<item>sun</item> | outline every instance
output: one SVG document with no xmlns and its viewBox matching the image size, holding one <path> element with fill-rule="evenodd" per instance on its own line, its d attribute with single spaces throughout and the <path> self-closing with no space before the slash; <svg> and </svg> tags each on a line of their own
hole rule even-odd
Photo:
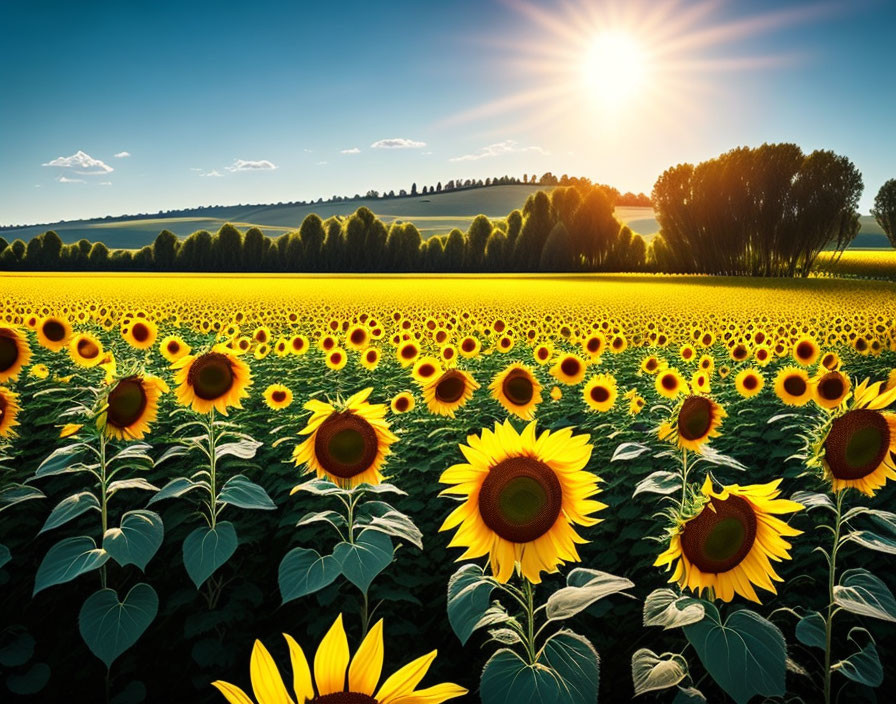
<svg viewBox="0 0 896 704">
<path fill-rule="evenodd" d="M 582 62 L 582 77 L 585 88 L 598 103 L 617 103 L 634 95 L 645 86 L 648 76 L 648 61 L 645 49 L 632 35 L 621 31 L 611 31 L 597 34 L 586 49 Z"/>
</svg>

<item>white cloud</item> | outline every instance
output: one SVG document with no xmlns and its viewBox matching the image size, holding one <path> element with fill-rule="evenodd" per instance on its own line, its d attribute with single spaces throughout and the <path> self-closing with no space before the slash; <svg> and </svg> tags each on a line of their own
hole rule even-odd
<svg viewBox="0 0 896 704">
<path fill-rule="evenodd" d="M 85 179 L 75 179 L 69 178 L 63 175 L 64 176 L 59 176 L 56 180 L 61 183 L 85 183 Z"/>
<path fill-rule="evenodd" d="M 113 155 L 115 159 L 116 158 L 126 158 L 131 156 L 130 152 L 125 151 L 121 151 Z"/>
<path fill-rule="evenodd" d="M 389 138 L 379 140 L 371 144 L 371 148 L 395 149 L 416 148 L 421 148 L 426 146 L 425 142 L 404 138 Z"/>
<path fill-rule="evenodd" d="M 482 148 L 474 153 L 448 159 L 452 162 L 472 161 L 499 156 L 512 153 L 535 152 L 546 156 L 549 152 L 541 147 L 535 146 L 522 147 L 514 140 L 506 140 L 501 142 L 492 144 Z"/>
<path fill-rule="evenodd" d="M 232 172 L 267 170 L 273 170 L 278 167 L 269 160 L 259 160 L 255 161 L 251 160 L 236 159 L 232 165 L 225 167 L 226 170 Z"/>
<path fill-rule="evenodd" d="M 45 166 L 68 168 L 74 169 L 76 173 L 87 175 L 101 174 L 112 172 L 114 169 L 100 160 L 93 158 L 84 152 L 80 150 L 69 157 L 58 157 L 49 162 L 42 164 Z"/>
<path fill-rule="evenodd" d="M 224 175 L 217 170 L 215 169 L 201 174 L 202 176 L 211 177 L 221 177 Z"/>
<path fill-rule="evenodd" d="M 340 151 L 341 154 L 350 155 L 359 154 L 361 150 L 357 147 L 353 147 L 353 148 L 344 149 Z"/>
</svg>

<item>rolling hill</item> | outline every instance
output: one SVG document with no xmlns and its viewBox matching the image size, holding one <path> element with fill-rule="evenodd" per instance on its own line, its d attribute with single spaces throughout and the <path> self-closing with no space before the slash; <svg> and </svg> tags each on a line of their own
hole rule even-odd
<svg viewBox="0 0 896 704">
<path fill-rule="evenodd" d="M 324 219 L 336 215 L 348 215 L 364 205 L 386 222 L 397 220 L 414 222 L 424 238 L 445 233 L 456 227 L 466 230 L 471 220 L 480 213 L 493 218 L 503 218 L 515 208 L 521 208 L 529 194 L 545 187 L 532 184 L 492 186 L 416 196 L 387 199 L 359 199 L 330 203 L 251 205 L 239 205 L 216 209 L 213 216 L 149 216 L 139 219 L 99 219 L 74 221 L 2 230 L 0 235 L 10 242 L 17 238 L 27 240 L 49 229 L 55 230 L 66 244 L 83 238 L 102 241 L 112 248 L 136 249 L 153 242 L 160 230 L 167 229 L 183 238 L 200 228 L 214 232 L 228 221 L 244 230 L 255 225 L 271 237 L 297 229 L 306 215 L 316 213 Z M 615 210 L 618 219 L 649 239 L 659 229 L 652 208 L 620 207 Z M 860 233 L 852 248 L 887 248 L 890 244 L 872 216 L 862 216 Z"/>
</svg>

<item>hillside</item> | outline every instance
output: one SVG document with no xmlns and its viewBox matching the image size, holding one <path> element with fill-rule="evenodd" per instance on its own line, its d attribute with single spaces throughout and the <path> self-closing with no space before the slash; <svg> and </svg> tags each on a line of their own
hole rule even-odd
<svg viewBox="0 0 896 704">
<path fill-rule="evenodd" d="M 546 186 L 520 184 L 483 187 L 420 196 L 385 199 L 359 199 L 330 203 L 311 203 L 303 205 L 239 205 L 217 210 L 214 217 L 148 217 L 144 219 L 109 220 L 101 219 L 75 221 L 19 228 L 0 231 L 0 235 L 10 242 L 17 238 L 27 240 L 49 229 L 55 230 L 66 244 L 83 238 L 102 241 L 111 248 L 137 249 L 153 242 L 160 230 L 166 229 L 183 238 L 200 228 L 215 232 L 227 221 L 243 229 L 256 225 L 270 237 L 297 229 L 307 214 L 316 213 L 324 219 L 336 215 L 348 215 L 364 205 L 386 222 L 400 220 L 413 222 L 425 239 L 436 234 L 444 234 L 457 227 L 465 231 L 476 214 L 484 214 L 491 218 L 503 218 L 515 208 L 521 208 L 529 194 L 537 190 L 550 190 Z M 617 218 L 637 232 L 650 238 L 659 229 L 652 208 L 620 207 L 616 209 Z M 861 216 L 861 230 L 852 247 L 865 249 L 890 247 L 885 236 L 872 216 Z"/>
</svg>

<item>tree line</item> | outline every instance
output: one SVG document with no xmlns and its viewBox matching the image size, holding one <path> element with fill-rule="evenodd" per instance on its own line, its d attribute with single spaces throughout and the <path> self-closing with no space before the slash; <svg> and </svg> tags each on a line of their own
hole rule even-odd
<svg viewBox="0 0 896 704">
<path fill-rule="evenodd" d="M 0 268 L 11 270 L 103 270 L 217 272 L 485 272 L 639 271 L 645 269 L 647 249 L 644 239 L 619 223 L 614 214 L 613 191 L 580 178 L 574 186 L 558 186 L 549 192 L 540 190 L 530 195 L 521 210 L 514 210 L 505 218 L 493 220 L 481 214 L 473 219 L 466 232 L 459 229 L 425 239 L 413 222 L 384 222 L 365 206 L 348 216 L 324 219 L 309 213 L 297 231 L 271 238 L 255 226 L 244 232 L 227 223 L 215 234 L 202 229 L 181 240 L 168 230 L 162 230 L 153 243 L 138 250 L 111 250 L 101 242 L 81 241 L 65 245 L 55 231 L 47 231 L 25 244 L 21 239 L 8 244 L 0 237 Z"/>
</svg>

